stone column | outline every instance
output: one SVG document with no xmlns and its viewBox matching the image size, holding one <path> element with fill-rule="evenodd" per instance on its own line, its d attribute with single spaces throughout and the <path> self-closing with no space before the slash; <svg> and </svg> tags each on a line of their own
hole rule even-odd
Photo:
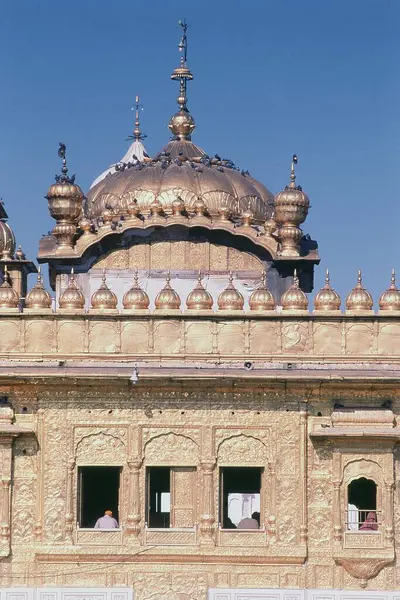
<svg viewBox="0 0 400 600">
<path fill-rule="evenodd" d="M 215 460 L 213 458 L 201 461 L 201 464 L 203 476 L 203 481 L 202 500 L 203 512 L 200 518 L 200 531 L 201 541 L 206 544 L 210 544 L 214 545 L 215 541 L 214 537 L 215 529 L 214 498 L 214 490 L 213 481 L 214 471 L 216 464 Z"/>
<path fill-rule="evenodd" d="M 129 512 L 127 518 L 126 532 L 135 536 L 138 537 L 141 530 L 140 523 L 141 519 L 140 496 L 140 471 L 142 464 L 140 457 L 128 462 L 129 472 L 129 489 L 128 493 L 129 503 Z"/>
<path fill-rule="evenodd" d="M 69 541 L 73 544 L 73 524 L 74 518 L 73 501 L 74 497 L 73 490 L 73 480 L 75 465 L 75 460 L 70 460 L 68 465 L 67 476 L 67 491 L 66 498 L 67 502 L 66 523 L 66 536 Z"/>
</svg>

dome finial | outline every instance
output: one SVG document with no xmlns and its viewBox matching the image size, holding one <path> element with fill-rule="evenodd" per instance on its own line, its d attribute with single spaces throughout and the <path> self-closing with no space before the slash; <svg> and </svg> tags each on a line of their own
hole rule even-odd
<svg viewBox="0 0 400 600">
<path fill-rule="evenodd" d="M 187 81 L 191 80 L 194 78 L 187 65 L 187 33 L 188 25 L 185 19 L 178 22 L 183 32 L 178 48 L 181 54 L 180 65 L 171 73 L 171 79 L 178 81 L 180 86 L 177 101 L 180 110 L 170 119 L 169 128 L 174 135 L 180 139 L 190 139 L 191 134 L 195 128 L 195 123 L 187 108 Z"/>
<path fill-rule="evenodd" d="M 138 141 L 142 140 L 147 137 L 146 135 L 141 132 L 140 126 L 139 111 L 144 109 L 143 108 L 142 104 L 140 104 L 140 99 L 139 95 L 136 95 L 134 108 L 133 106 L 131 110 L 135 110 L 135 127 L 133 131 L 133 136 L 131 136 L 127 139 L 134 139 Z"/>
<path fill-rule="evenodd" d="M 56 183 L 74 183 L 75 179 L 75 174 L 71 177 L 68 176 L 68 171 L 66 157 L 66 145 L 61 142 L 59 144 L 58 155 L 62 160 L 61 175 L 56 175 L 55 178 Z"/>
<path fill-rule="evenodd" d="M 297 165 L 298 159 L 298 158 L 296 154 L 293 154 L 291 166 L 290 181 L 289 188 L 296 188 L 295 179 L 296 181 L 295 168 L 296 163 Z"/>
</svg>

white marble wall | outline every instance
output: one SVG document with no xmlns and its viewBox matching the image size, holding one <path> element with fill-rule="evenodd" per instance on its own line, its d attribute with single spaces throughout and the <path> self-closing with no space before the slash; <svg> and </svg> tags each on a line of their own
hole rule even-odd
<svg viewBox="0 0 400 600">
<path fill-rule="evenodd" d="M 95 588 L 77 587 L 79 588 L 67 587 L 32 588 L 24 587 L 18 587 L 14 588 L 0 588 L 0 600 L 133 600 L 133 590 L 129 588 Z"/>
</svg>

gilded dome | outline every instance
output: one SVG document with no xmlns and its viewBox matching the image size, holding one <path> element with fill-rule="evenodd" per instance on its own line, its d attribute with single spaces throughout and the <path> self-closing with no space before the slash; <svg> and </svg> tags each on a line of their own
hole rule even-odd
<svg viewBox="0 0 400 600">
<path fill-rule="evenodd" d="M 339 294 L 331 287 L 330 282 L 329 271 L 326 269 L 325 285 L 317 294 L 314 301 L 315 311 L 332 311 L 340 309 L 341 301 Z"/>
<path fill-rule="evenodd" d="M 92 295 L 91 300 L 91 305 L 93 309 L 116 309 L 118 300 L 116 295 L 108 288 L 106 281 L 106 275 L 105 270 L 103 270 L 102 283 L 99 289 Z"/>
<path fill-rule="evenodd" d="M 300 289 L 299 285 L 299 281 L 296 270 L 294 272 L 293 284 L 286 291 L 282 296 L 281 300 L 282 310 L 308 310 L 308 301 L 307 297 L 304 292 Z"/>
<path fill-rule="evenodd" d="M 124 309 L 137 310 L 143 310 L 148 309 L 150 303 L 149 298 L 146 292 L 142 290 L 139 284 L 137 270 L 135 273 L 133 286 L 124 294 L 123 299 L 123 305 Z"/>
<path fill-rule="evenodd" d="M 250 310 L 255 311 L 263 311 L 274 310 L 276 306 L 274 298 L 271 292 L 267 289 L 266 284 L 266 275 L 264 271 L 262 274 L 260 286 L 250 295 L 249 302 Z"/>
<path fill-rule="evenodd" d="M 173 309 L 179 309 L 181 304 L 181 300 L 178 294 L 172 288 L 170 284 L 170 274 L 168 273 L 165 286 L 157 295 L 155 301 L 155 308 L 158 309 L 168 310 Z"/>
<path fill-rule="evenodd" d="M 25 304 L 26 308 L 31 309 L 40 309 L 44 308 L 46 309 L 51 308 L 52 301 L 50 295 L 43 285 L 42 277 L 41 272 L 39 267 L 37 278 L 37 282 L 35 285 L 28 293 L 25 300 Z"/>
<path fill-rule="evenodd" d="M 184 139 L 172 139 L 164 149 L 151 160 L 143 162 L 117 164 L 117 171 L 104 179 L 89 190 L 87 202 L 87 212 L 89 219 L 101 217 L 106 205 L 110 205 L 116 215 L 127 215 L 129 206 L 135 199 L 141 213 L 147 216 L 153 201 L 158 200 L 166 216 L 172 214 L 172 203 L 179 196 L 188 212 L 198 212 L 197 203 L 199 199 L 203 201 L 211 217 L 217 217 L 221 206 L 227 206 L 233 217 L 239 217 L 248 207 L 253 214 L 254 222 L 259 224 L 263 223 L 270 217 L 272 210 L 273 195 L 265 186 L 253 178 L 246 172 L 237 170 L 232 161 L 220 159 L 218 156 L 210 157 L 190 140 Z"/>
<path fill-rule="evenodd" d="M 220 294 L 217 301 L 218 307 L 221 310 L 243 310 L 244 303 L 244 299 L 241 293 L 234 287 L 233 282 L 233 277 L 230 271 L 228 286 Z"/>
<path fill-rule="evenodd" d="M 8 223 L 4 220 L 0 219 L 0 256 L 5 250 L 11 257 L 14 255 L 16 243 L 14 233 Z"/>
<path fill-rule="evenodd" d="M 188 309 L 193 310 L 208 310 L 212 309 L 213 303 L 213 299 L 210 293 L 203 287 L 201 279 L 201 273 L 199 273 L 198 278 L 198 282 L 196 286 L 190 293 L 187 298 L 186 303 Z"/>
<path fill-rule="evenodd" d="M 19 303 L 19 298 L 18 294 L 11 286 L 8 281 L 8 274 L 6 266 L 4 269 L 4 280 L 0 287 L 0 309 L 5 308 L 17 308 Z"/>
<path fill-rule="evenodd" d="M 346 299 L 346 310 L 351 311 L 356 311 L 371 310 L 373 306 L 373 300 L 371 294 L 363 287 L 362 282 L 362 278 L 361 269 L 358 272 L 358 280 L 357 284 L 349 294 Z"/>
<path fill-rule="evenodd" d="M 83 309 L 85 304 L 85 299 L 82 293 L 78 287 L 76 283 L 75 277 L 73 269 L 71 269 L 71 274 L 68 281 L 68 287 L 64 290 L 60 296 L 59 301 L 59 307 L 62 309 Z"/>
<path fill-rule="evenodd" d="M 391 279 L 391 284 L 389 288 L 382 294 L 379 300 L 379 306 L 380 310 L 389 311 L 400 311 L 400 290 L 397 288 L 395 280 L 395 271 L 393 268 Z"/>
</svg>

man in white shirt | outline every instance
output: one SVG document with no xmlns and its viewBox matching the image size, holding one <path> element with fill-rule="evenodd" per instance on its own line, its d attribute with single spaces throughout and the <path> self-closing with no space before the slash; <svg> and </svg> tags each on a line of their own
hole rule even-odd
<svg viewBox="0 0 400 600">
<path fill-rule="evenodd" d="M 106 510 L 104 516 L 99 518 L 96 522 L 94 528 L 103 529 L 115 529 L 119 527 L 118 523 L 116 519 L 112 517 L 112 511 L 110 510 Z"/>
</svg>

